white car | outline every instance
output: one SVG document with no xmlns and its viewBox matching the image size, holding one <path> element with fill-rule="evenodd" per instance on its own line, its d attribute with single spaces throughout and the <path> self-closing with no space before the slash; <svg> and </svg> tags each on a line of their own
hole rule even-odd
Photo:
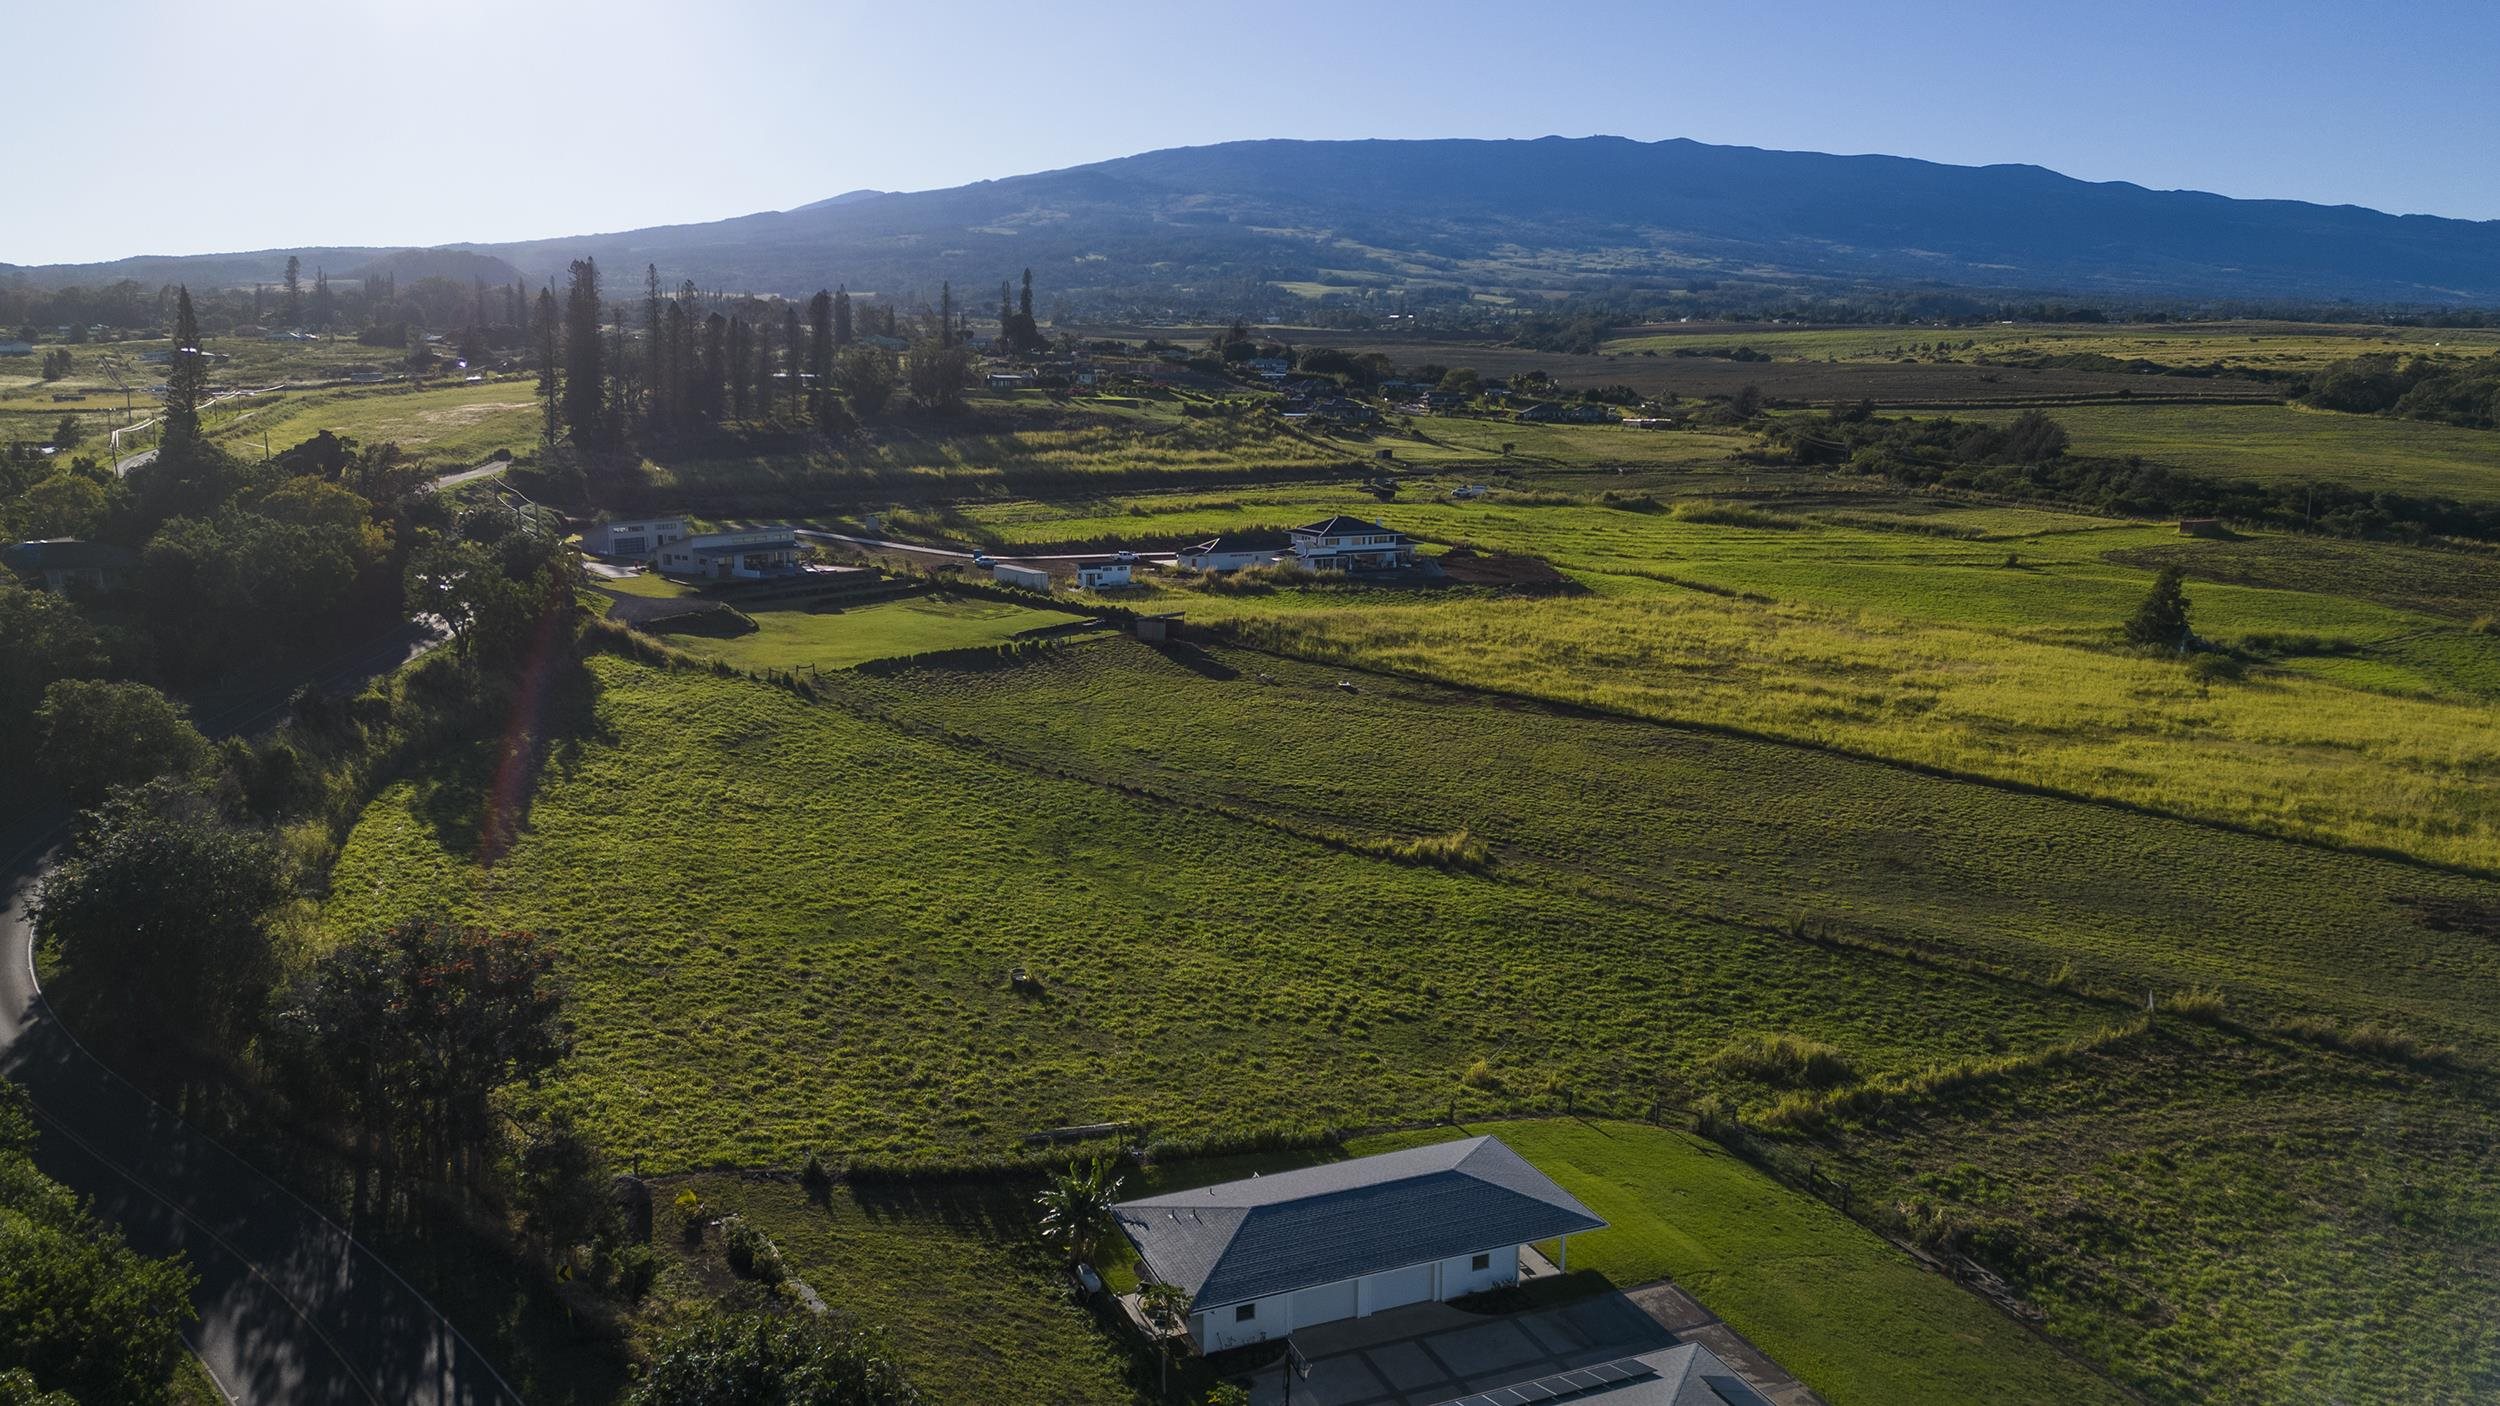
<svg viewBox="0 0 2500 1406">
<path fill-rule="evenodd" d="M 972 564 L 978 567 L 988 568 L 997 565 L 996 560 L 984 552 L 976 552 L 971 558 Z"/>
</svg>

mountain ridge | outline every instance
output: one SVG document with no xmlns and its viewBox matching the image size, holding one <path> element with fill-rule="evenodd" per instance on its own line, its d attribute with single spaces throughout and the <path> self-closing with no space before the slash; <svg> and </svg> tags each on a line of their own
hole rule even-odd
<svg viewBox="0 0 2500 1406">
<path fill-rule="evenodd" d="M 1078 302 L 1276 298 L 1287 285 L 1308 296 L 1534 300 L 1623 289 L 1660 291 L 1720 280 L 2042 291 L 2110 299 L 2205 298 L 2500 305 L 2500 223 L 2073 178 L 2029 162 L 1968 167 L 1881 154 L 1846 155 L 1601 136 L 1568 138 L 1314 141 L 1278 138 L 1176 148 L 921 192 L 852 191 L 785 210 L 599 234 L 435 246 L 504 260 L 533 281 L 557 276 L 573 257 L 595 256 L 619 274 L 656 262 L 666 280 L 790 295 L 844 282 L 856 291 L 932 291 L 941 279 L 975 291 L 1031 265 L 1047 293 Z M 269 250 L 0 270 L 47 286 L 116 279 L 267 282 L 287 255 L 347 268 L 393 250 Z"/>
</svg>

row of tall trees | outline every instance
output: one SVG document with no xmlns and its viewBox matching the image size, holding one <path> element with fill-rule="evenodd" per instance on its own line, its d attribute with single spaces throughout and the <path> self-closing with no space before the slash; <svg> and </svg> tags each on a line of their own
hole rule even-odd
<svg viewBox="0 0 2500 1406">
<path fill-rule="evenodd" d="M 666 291 L 655 265 L 646 267 L 638 306 L 611 300 L 596 261 L 582 258 L 568 268 L 558 325 L 554 289 L 539 294 L 534 337 L 546 444 L 565 439 L 593 453 L 613 451 L 634 437 L 676 438 L 741 421 L 810 422 L 830 433 L 883 412 L 898 388 L 906 387 L 922 407 L 943 414 L 960 409 L 975 368 L 966 317 L 946 284 L 935 307 L 908 321 L 892 304 L 856 305 L 846 288 L 822 290 L 800 303 L 701 292 L 690 281 Z M 1037 349 L 1048 344 L 1033 319 L 1030 271 L 1019 298 L 1001 285 L 1001 341 L 1010 348 Z"/>
</svg>

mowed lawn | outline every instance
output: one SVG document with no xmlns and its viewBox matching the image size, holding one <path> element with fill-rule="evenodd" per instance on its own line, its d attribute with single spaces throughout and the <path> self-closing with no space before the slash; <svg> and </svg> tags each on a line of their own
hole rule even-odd
<svg viewBox="0 0 2500 1406">
<path fill-rule="evenodd" d="M 1834 1406 L 1949 1406 L 1953 1403 L 2118 1403 L 2126 1399 L 2114 1387 L 1821 1201 L 1790 1190 L 1716 1145 L 1678 1130 L 1614 1121 L 1536 1120 L 1428 1130 L 1356 1140 L 1347 1150 L 1358 1155 L 1478 1133 L 1497 1135 L 1608 1222 L 1608 1228 L 1571 1239 L 1572 1269 L 1596 1271 L 1622 1289 L 1670 1277 Z"/>
<path fill-rule="evenodd" d="M 1003 644 L 1029 632 L 1074 623 L 1079 617 L 987 598 L 926 595 L 845 608 L 760 610 L 750 613 L 759 628 L 751 633 L 721 636 L 687 634 L 670 636 L 671 642 L 694 653 L 755 671 L 832 670 L 887 657 Z"/>
</svg>

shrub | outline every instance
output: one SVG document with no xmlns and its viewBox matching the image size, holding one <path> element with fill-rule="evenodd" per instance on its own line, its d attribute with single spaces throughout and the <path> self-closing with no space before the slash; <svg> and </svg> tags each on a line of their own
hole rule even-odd
<svg viewBox="0 0 2500 1406">
<path fill-rule="evenodd" d="M 1489 847 L 1464 827 L 1448 834 L 1415 837 L 1401 840 L 1370 839 L 1358 841 L 1355 847 L 1363 852 L 1402 863 L 1430 866 L 1453 871 L 1481 872 L 1492 867 L 1493 857 Z"/>
<path fill-rule="evenodd" d="M 646 1296 L 655 1280 L 658 1269 L 658 1259 L 648 1246 L 632 1245 L 624 1248 L 617 1255 L 617 1291 L 627 1303 L 638 1303 Z"/>
<path fill-rule="evenodd" d="M 2159 1001 L 2159 1009 L 2196 1021 L 2209 1022 L 2220 1020 L 2225 1014 L 2227 1002 L 2223 993 L 2215 989 L 2192 987 L 2185 991 Z"/>
<path fill-rule="evenodd" d="M 698 1230 L 706 1214 L 706 1207 L 697 1193 L 689 1187 L 681 1190 L 672 1203 L 685 1228 L 690 1232 Z"/>
<path fill-rule="evenodd" d="M 732 1216 L 722 1220 L 724 1256 L 733 1272 L 771 1286 L 784 1280 L 786 1272 L 777 1250 L 768 1237 L 740 1217 Z"/>
<path fill-rule="evenodd" d="M 1480 1090 L 1498 1090 L 1501 1086 L 1501 1080 L 1487 1060 L 1479 1058 L 1468 1067 L 1461 1077 L 1461 1083 L 1467 1087 Z"/>
<path fill-rule="evenodd" d="M 1855 1078 L 1855 1070 L 1841 1050 L 1828 1044 L 1788 1034 L 1756 1034 L 1733 1041 L 1708 1060 L 1710 1069 L 1784 1088 L 1829 1089 Z"/>
<path fill-rule="evenodd" d="M 2246 667 L 2242 660 L 2230 655 L 2210 652 L 2197 654 L 2188 663 L 2187 672 L 2191 678 L 2201 684 L 2239 681 L 2246 676 Z"/>
<path fill-rule="evenodd" d="M 1737 504 L 1711 499 L 1689 499 L 1675 502 L 1670 514 L 1675 520 L 1705 524 L 1764 529 L 1790 529 L 1801 525 L 1797 520 Z"/>
</svg>

